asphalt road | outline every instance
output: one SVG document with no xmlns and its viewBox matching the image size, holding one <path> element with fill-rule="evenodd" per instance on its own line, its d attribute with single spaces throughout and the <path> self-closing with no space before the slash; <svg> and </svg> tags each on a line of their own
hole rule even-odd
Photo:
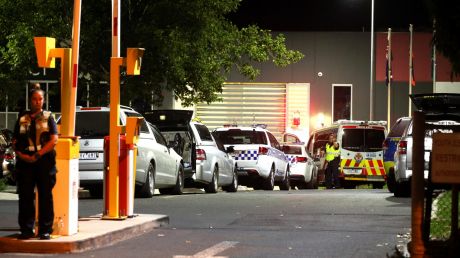
<svg viewBox="0 0 460 258">
<path fill-rule="evenodd" d="M 241 191 L 234 193 L 205 194 L 198 191 L 192 191 L 180 196 L 163 196 L 157 195 L 150 199 L 135 199 L 135 213 L 169 215 L 171 223 L 167 227 L 156 229 L 143 235 L 106 247 L 77 254 L 45 255 L 59 257 L 210 257 L 385 257 L 393 255 L 396 247 L 402 250 L 408 240 L 404 237 L 410 230 L 410 198 L 395 198 L 385 190 L 352 190 L 337 189 L 333 190 L 292 190 L 288 192 L 280 191 Z M 0 228 L 14 227 L 17 208 L 17 200 L 0 200 Z M 102 209 L 102 199 L 79 199 L 79 215 L 83 217 L 100 213 Z M 25 254 L 1 254 L 6 257 L 17 257 Z"/>
</svg>

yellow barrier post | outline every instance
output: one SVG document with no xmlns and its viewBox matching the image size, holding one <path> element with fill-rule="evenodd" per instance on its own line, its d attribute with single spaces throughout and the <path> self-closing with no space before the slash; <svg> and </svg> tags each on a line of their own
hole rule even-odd
<svg viewBox="0 0 460 258">
<path fill-rule="evenodd" d="M 78 188 L 79 184 L 78 171 L 78 167 L 79 145 L 78 140 L 74 135 L 74 127 L 76 100 L 76 88 L 72 86 L 71 78 L 72 78 L 71 60 L 72 50 L 68 48 L 55 48 L 56 39 L 47 37 L 35 37 L 34 40 L 38 62 L 38 66 L 44 68 L 55 68 L 55 58 L 61 58 L 61 118 L 60 135 L 56 147 L 57 156 L 56 159 L 56 164 L 58 172 L 56 185 L 53 190 L 54 211 L 55 215 L 53 230 L 53 234 L 66 235 L 71 235 L 77 233 L 78 229 Z"/>
<path fill-rule="evenodd" d="M 139 48 L 127 48 L 127 58 L 115 57 L 111 57 L 110 72 L 110 106 L 109 157 L 109 162 L 107 177 L 105 178 L 104 186 L 108 188 L 103 191 L 109 195 L 104 197 L 105 199 L 104 203 L 105 203 L 103 219 L 123 219 L 127 216 L 120 216 L 119 190 L 119 171 L 120 141 L 120 134 L 125 133 L 125 127 L 119 124 L 120 118 L 120 67 L 126 66 L 127 74 L 130 75 L 139 75 L 140 73 L 142 57 L 145 49 Z M 130 122 L 130 142 L 134 142 L 137 138 L 135 135 L 135 131 L 131 127 L 137 125 L 138 121 L 136 122 Z"/>
</svg>

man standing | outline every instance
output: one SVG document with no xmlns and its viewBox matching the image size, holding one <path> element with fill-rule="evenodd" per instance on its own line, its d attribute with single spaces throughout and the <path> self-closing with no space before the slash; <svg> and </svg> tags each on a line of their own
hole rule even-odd
<svg viewBox="0 0 460 258">
<path fill-rule="evenodd" d="M 340 161 L 340 150 L 338 142 L 336 142 L 336 137 L 333 133 L 329 135 L 329 140 L 325 147 L 326 153 L 326 157 L 325 159 L 327 163 L 325 173 L 325 181 L 327 189 L 332 189 L 333 187 L 338 188 L 340 187 L 339 177 L 338 176 L 339 172 L 338 169 Z"/>
<path fill-rule="evenodd" d="M 56 122 L 49 111 L 43 111 L 44 93 L 41 89 L 36 88 L 31 91 L 31 110 L 21 113 L 15 126 L 13 144 L 16 153 L 17 161 L 16 165 L 17 173 L 17 188 L 19 196 L 19 211 L 18 220 L 21 232 L 20 239 L 26 239 L 34 237 L 35 213 L 35 199 L 34 188 L 37 187 L 39 203 L 38 220 L 38 234 L 39 238 L 45 240 L 50 239 L 54 217 L 52 190 L 56 182 L 56 154 L 54 148 L 58 139 Z"/>
</svg>

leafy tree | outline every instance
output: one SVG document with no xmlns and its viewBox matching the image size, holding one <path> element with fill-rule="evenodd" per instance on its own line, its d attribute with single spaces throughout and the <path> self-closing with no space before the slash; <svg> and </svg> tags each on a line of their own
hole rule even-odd
<svg viewBox="0 0 460 258">
<path fill-rule="evenodd" d="M 460 30 L 460 2 L 456 1 L 449 1 L 451 2 L 429 0 L 428 2 L 434 18 L 435 20 L 435 28 L 436 32 L 433 40 L 436 45 L 436 49 L 446 57 L 450 62 L 452 66 L 452 76 L 456 76 L 460 75 L 460 34 L 458 33 Z"/>
<path fill-rule="evenodd" d="M 199 102 L 211 102 L 219 100 L 218 93 L 222 92 L 222 85 L 231 71 L 235 69 L 250 79 L 254 79 L 261 72 L 253 65 L 258 62 L 272 62 L 281 67 L 300 60 L 304 55 L 300 52 L 287 49 L 283 35 L 274 36 L 270 31 L 251 26 L 239 29 L 226 17 L 237 9 L 241 0 L 178 0 L 174 1 L 162 0 L 122 0 L 121 35 L 121 56 L 126 56 L 126 47 L 141 47 L 146 49 L 142 63 L 141 76 L 122 76 L 122 104 L 133 101 L 133 105 L 146 106 L 153 101 L 157 106 L 161 103 L 164 90 L 173 91 L 175 97 L 181 99 L 184 106 Z M 71 42 L 72 14 L 73 1 L 47 0 L 22 0 L 18 1 L 0 0 L 0 28 L 8 28 L 0 32 L 0 79 L 2 83 L 24 80 L 30 71 L 36 70 L 35 52 L 32 40 L 34 36 L 55 36 L 61 47 L 70 47 Z M 111 0 L 83 1 L 81 30 L 79 70 L 79 103 L 84 103 L 86 96 L 86 85 L 90 84 L 92 104 L 106 104 L 108 86 L 100 82 L 109 82 L 109 63 L 111 52 Z"/>
</svg>

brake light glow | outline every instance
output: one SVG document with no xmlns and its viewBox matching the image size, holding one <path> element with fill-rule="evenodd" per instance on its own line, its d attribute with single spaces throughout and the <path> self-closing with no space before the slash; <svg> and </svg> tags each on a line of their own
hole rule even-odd
<svg viewBox="0 0 460 258">
<path fill-rule="evenodd" d="M 389 146 L 388 141 L 388 139 L 385 139 L 382 145 L 383 151 L 386 151 L 387 150 Z"/>
<path fill-rule="evenodd" d="M 295 158 L 295 161 L 299 163 L 303 163 L 307 162 L 307 157 L 299 157 L 299 156 Z"/>
<path fill-rule="evenodd" d="M 202 149 L 196 149 L 196 159 L 199 160 L 206 160 L 206 152 Z"/>
<path fill-rule="evenodd" d="M 407 141 L 405 141 L 401 140 L 400 142 L 399 140 L 398 147 L 398 153 L 401 154 L 406 154 L 407 152 Z"/>
<path fill-rule="evenodd" d="M 268 148 L 266 147 L 261 147 L 263 146 L 259 147 L 258 154 L 261 155 L 267 155 L 268 153 Z"/>
</svg>

